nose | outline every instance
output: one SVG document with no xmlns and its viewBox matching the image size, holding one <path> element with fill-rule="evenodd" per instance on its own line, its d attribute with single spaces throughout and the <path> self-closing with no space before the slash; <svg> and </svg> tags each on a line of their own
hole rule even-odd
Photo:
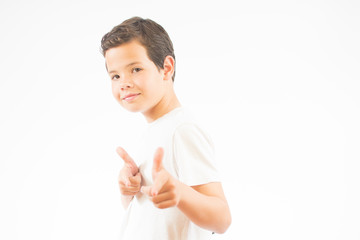
<svg viewBox="0 0 360 240">
<path fill-rule="evenodd" d="M 133 84 L 131 80 L 127 79 L 122 79 L 124 80 L 120 81 L 120 89 L 123 90 L 129 89 L 133 87 Z"/>
</svg>

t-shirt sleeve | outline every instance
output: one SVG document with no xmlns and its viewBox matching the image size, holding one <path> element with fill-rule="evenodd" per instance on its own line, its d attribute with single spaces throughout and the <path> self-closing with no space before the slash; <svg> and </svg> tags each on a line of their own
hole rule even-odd
<svg viewBox="0 0 360 240">
<path fill-rule="evenodd" d="M 195 124 L 190 123 L 188 124 L 183 124 L 175 130 L 173 138 L 173 150 L 175 163 L 177 167 L 178 179 L 185 184 L 191 186 L 199 185 L 214 182 L 219 182 L 220 180 L 215 164 L 215 155 L 213 143 L 206 133 Z"/>
</svg>

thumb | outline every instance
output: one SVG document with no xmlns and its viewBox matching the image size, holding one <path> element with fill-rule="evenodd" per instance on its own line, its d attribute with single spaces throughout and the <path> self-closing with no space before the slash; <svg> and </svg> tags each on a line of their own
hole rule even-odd
<svg viewBox="0 0 360 240">
<path fill-rule="evenodd" d="M 131 185 L 136 185 L 134 186 L 139 185 L 140 185 L 141 181 L 141 174 L 139 171 L 135 176 L 129 177 L 129 182 L 130 180 Z"/>
<path fill-rule="evenodd" d="M 153 171 L 154 173 L 158 172 L 163 168 L 162 161 L 164 153 L 164 152 L 163 148 L 159 147 L 156 151 L 154 156 L 153 167 Z"/>
<path fill-rule="evenodd" d="M 116 150 L 116 151 L 121 158 L 123 159 L 124 163 L 129 165 L 131 168 L 131 173 L 134 175 L 138 172 L 138 168 L 136 164 L 133 160 L 123 148 L 119 147 Z"/>
<path fill-rule="evenodd" d="M 151 188 L 153 187 L 149 186 L 142 186 L 140 190 L 143 194 L 145 194 L 150 197 L 152 197 L 151 192 Z"/>
</svg>

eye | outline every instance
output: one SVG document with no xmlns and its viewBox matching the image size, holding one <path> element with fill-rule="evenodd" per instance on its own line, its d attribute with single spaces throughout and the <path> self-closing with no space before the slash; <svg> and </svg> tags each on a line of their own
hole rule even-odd
<svg viewBox="0 0 360 240">
<path fill-rule="evenodd" d="M 134 73 L 140 72 L 142 69 L 140 68 L 133 68 L 132 71 Z"/>
<path fill-rule="evenodd" d="M 121 77 L 119 75 L 115 75 L 111 77 L 112 78 L 110 79 L 115 81 L 119 79 Z"/>
</svg>

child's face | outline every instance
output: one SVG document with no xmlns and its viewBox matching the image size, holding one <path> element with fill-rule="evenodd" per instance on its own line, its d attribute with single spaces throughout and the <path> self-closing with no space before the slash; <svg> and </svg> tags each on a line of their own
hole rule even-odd
<svg viewBox="0 0 360 240">
<path fill-rule="evenodd" d="M 105 58 L 108 72 L 112 81 L 112 93 L 116 100 L 126 109 L 133 112 L 141 112 L 146 115 L 150 112 L 154 110 L 155 106 L 159 104 L 165 93 L 164 81 L 165 75 L 162 69 L 158 70 L 155 64 L 148 58 L 146 50 L 138 41 L 132 41 L 106 51 Z"/>
</svg>

